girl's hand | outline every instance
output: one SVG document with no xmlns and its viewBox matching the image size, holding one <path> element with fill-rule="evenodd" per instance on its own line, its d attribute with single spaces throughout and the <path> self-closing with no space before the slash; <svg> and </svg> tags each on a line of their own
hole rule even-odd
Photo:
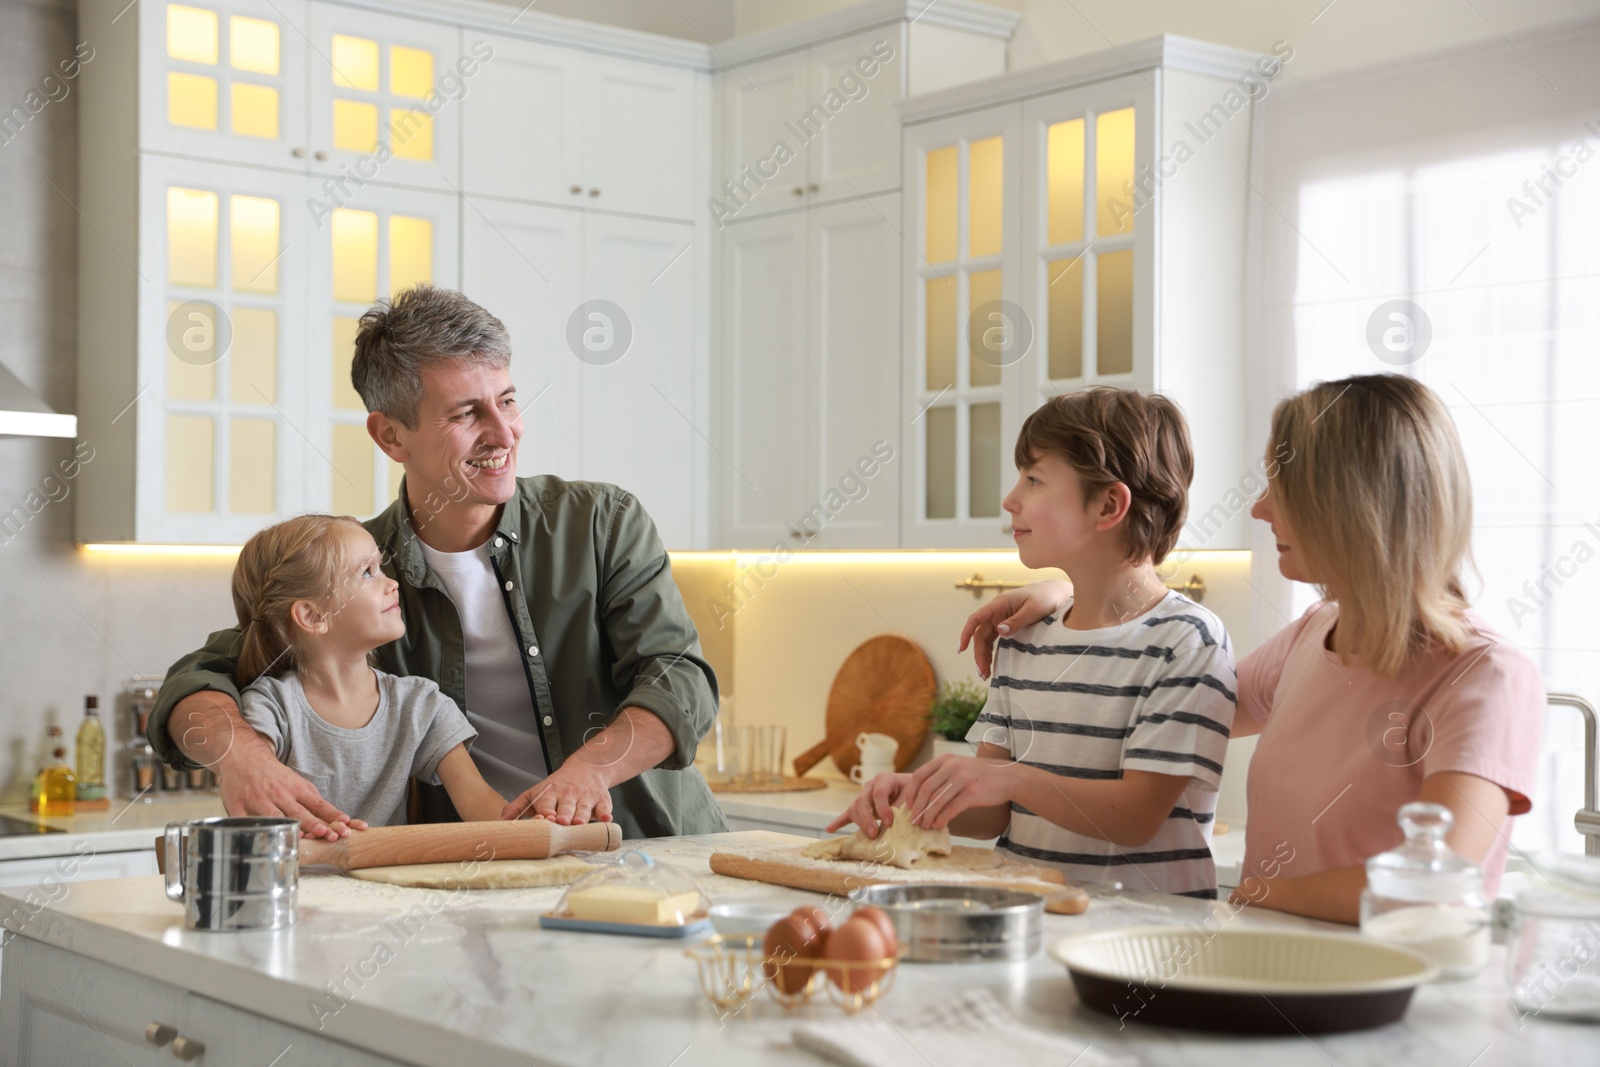
<svg viewBox="0 0 1600 1067">
<path fill-rule="evenodd" d="M 973 648 L 975 660 L 981 677 L 988 679 L 992 667 L 994 646 L 999 636 L 1006 636 L 1057 611 L 1072 593 L 1071 583 L 1059 580 L 1043 580 L 1012 590 L 1003 591 L 969 616 L 961 634 L 958 652 L 966 650 L 970 641 L 976 637 Z"/>
<path fill-rule="evenodd" d="M 918 769 L 911 777 L 913 781 L 908 801 L 910 815 L 917 826 L 931 830 L 945 829 L 957 815 L 974 808 L 991 808 L 1010 803 L 1008 772 L 1013 761 L 991 760 L 947 754 L 936 758 Z"/>
<path fill-rule="evenodd" d="M 891 825 L 893 821 L 892 807 L 905 803 L 905 797 L 912 786 L 913 775 L 908 773 L 882 773 L 865 783 L 855 800 L 825 828 L 825 832 L 831 833 L 853 823 L 869 838 L 876 838 L 881 828 Z"/>
</svg>

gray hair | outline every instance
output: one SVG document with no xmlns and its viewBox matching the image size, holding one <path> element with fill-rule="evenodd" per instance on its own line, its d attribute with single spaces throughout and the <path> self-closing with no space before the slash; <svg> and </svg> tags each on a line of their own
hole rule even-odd
<svg viewBox="0 0 1600 1067">
<path fill-rule="evenodd" d="M 461 293 L 422 282 L 369 309 L 359 321 L 351 372 L 353 386 L 370 412 L 381 412 L 414 431 L 422 395 L 421 368 L 435 360 L 456 360 L 503 369 L 508 366 L 511 352 L 508 332 L 500 320 Z"/>
</svg>

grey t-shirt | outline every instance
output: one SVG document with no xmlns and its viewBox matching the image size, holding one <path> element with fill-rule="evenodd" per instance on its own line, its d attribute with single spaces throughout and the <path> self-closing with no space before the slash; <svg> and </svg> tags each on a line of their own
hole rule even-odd
<svg viewBox="0 0 1600 1067">
<path fill-rule="evenodd" d="M 458 744 L 472 742 L 478 735 L 456 704 L 430 680 L 419 677 L 401 677 L 374 670 L 379 690 L 378 707 L 371 720 L 360 729 L 347 729 L 326 722 L 310 707 L 299 679 L 291 673 L 255 679 L 242 693 L 243 719 L 274 746 L 278 758 L 317 787 L 325 799 L 343 811 L 374 826 L 405 824 L 407 782 L 411 777 L 435 785 L 439 761 Z"/>
</svg>

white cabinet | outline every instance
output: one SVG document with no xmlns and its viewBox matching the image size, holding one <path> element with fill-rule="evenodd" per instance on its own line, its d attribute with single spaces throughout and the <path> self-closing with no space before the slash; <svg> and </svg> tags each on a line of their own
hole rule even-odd
<svg viewBox="0 0 1600 1067">
<path fill-rule="evenodd" d="M 692 219 L 703 198 L 697 161 L 704 134 L 699 84 L 705 75 L 675 67 L 589 53 L 510 38 L 491 37 L 485 42 L 493 51 L 463 98 L 463 192 L 675 219 Z"/>
<path fill-rule="evenodd" d="M 1000 500 L 1014 482 L 1013 447 L 1023 419 L 1052 395 L 1101 384 L 1164 393 L 1186 410 L 1197 469 L 1182 548 L 1246 548 L 1243 515 L 1213 513 L 1243 472 L 1242 247 L 1248 154 L 1249 104 L 1237 81 L 1259 58 L 1238 50 L 1160 39 L 1130 48 L 1118 62 L 1138 72 L 1110 77 L 1111 56 L 1087 57 L 988 83 L 978 93 L 940 92 L 908 107 L 904 162 L 906 178 L 904 277 L 906 406 L 917 423 L 903 471 L 902 538 L 907 547 L 998 546 L 1010 543 Z M 1184 117 L 1203 115 L 1199 129 Z"/>
<path fill-rule="evenodd" d="M 636 495 L 647 508 L 668 548 L 692 548 L 705 544 L 702 439 L 700 328 L 694 307 L 699 253 L 692 225 L 655 220 L 631 219 L 483 198 L 468 198 L 464 227 L 463 291 L 501 316 L 513 339 L 512 373 L 523 408 L 524 435 L 519 451 L 519 474 L 552 473 L 568 478 L 612 482 Z"/>
<path fill-rule="evenodd" d="M 453 190 L 459 185 L 460 103 L 480 65 L 486 44 L 477 34 L 463 55 L 458 27 L 310 0 L 187 0 L 139 5 L 136 21 L 137 85 L 123 86 L 138 115 L 138 147 L 145 151 L 314 173 L 334 182 L 327 196 L 348 198 L 365 183 L 375 182 Z M 86 3 L 85 15 L 120 21 L 120 6 Z M 106 41 L 106 49 L 124 46 L 122 41 Z"/>
<path fill-rule="evenodd" d="M 743 63 L 719 74 L 722 135 L 712 197 L 724 205 L 718 217 L 750 217 L 774 211 L 860 196 L 900 186 L 899 159 L 892 149 L 900 128 L 896 105 L 905 92 L 904 25 L 898 21 L 879 28 L 825 42 L 757 62 Z"/>
<path fill-rule="evenodd" d="M 340 208 L 318 201 L 316 178 L 289 172 L 184 160 L 151 153 L 140 156 L 139 207 L 130 245 L 138 249 L 138 271 L 97 277 L 91 328 L 106 340 L 80 350 L 82 409 L 93 414 L 82 432 L 96 454 L 83 473 L 96 491 L 78 515 L 79 540 L 238 544 L 264 525 L 310 509 L 371 516 L 394 499 L 390 464 L 365 433 L 365 410 L 350 385 L 349 370 L 358 316 L 374 301 L 422 280 L 455 286 L 459 261 L 458 204 L 453 195 L 372 184 Z M 105 444 L 119 430 L 130 435 L 125 450 Z M 103 263 L 113 252 L 99 248 L 90 259 Z"/>
<path fill-rule="evenodd" d="M 396 499 L 402 470 L 375 445 L 366 428 L 367 410 L 352 386 L 351 367 L 360 316 L 381 297 L 389 297 L 420 282 L 455 289 L 460 283 L 460 222 L 457 195 L 371 184 L 350 202 L 318 216 L 302 249 L 288 252 L 306 270 L 306 444 L 302 508 L 365 518 L 381 511 Z"/>
<path fill-rule="evenodd" d="M 0 1001 L 0 1056 L 5 1063 L 43 1067 L 152 1067 L 182 1062 L 225 1064 L 261 1063 L 281 1067 L 383 1067 L 396 1062 L 294 1027 L 286 1026 L 183 989 L 21 936 L 7 945 Z"/>
<path fill-rule="evenodd" d="M 898 540 L 898 486 L 895 471 L 900 442 L 897 298 L 899 241 L 894 224 L 899 197 L 889 195 L 732 224 L 723 233 L 720 306 L 723 330 L 718 376 L 723 410 L 729 413 L 727 449 L 718 470 L 725 518 L 722 540 L 736 548 L 895 547 Z"/>
<path fill-rule="evenodd" d="M 580 477 L 578 362 L 567 343 L 567 323 L 581 301 L 583 216 L 580 212 L 492 198 L 468 196 L 462 220 L 462 292 L 501 318 L 509 333 L 513 352 L 510 367 L 524 426 L 518 457 L 518 475 L 548 473 L 571 479 Z"/>
<path fill-rule="evenodd" d="M 146 150 L 304 171 L 307 160 L 307 6 L 304 0 L 186 0 L 182 3 L 140 3 L 127 29 L 137 22 L 138 86 L 127 86 L 127 102 L 138 107 L 139 145 Z M 92 2 L 83 6 L 86 22 L 101 14 L 109 21 L 120 9 Z M 91 63 L 122 59 L 102 43 Z"/>
<path fill-rule="evenodd" d="M 86 849 L 66 855 L 0 861 L 0 887 L 40 885 L 53 875 L 55 880 L 66 882 L 152 875 L 158 873 L 154 850 L 146 849 L 123 852 L 93 852 Z"/>
<path fill-rule="evenodd" d="M 714 463 L 724 523 L 718 541 L 729 547 L 754 548 L 799 542 L 799 533 L 791 528 L 805 507 L 809 426 L 813 414 L 807 403 L 808 256 L 806 215 L 798 213 L 742 221 L 726 227 L 720 239 L 718 320 L 722 331 L 715 377 L 726 434 Z"/>
<path fill-rule="evenodd" d="M 931 123 L 906 133 L 906 168 L 914 179 L 905 216 L 905 286 L 907 455 L 901 465 L 904 544 L 917 547 L 990 547 L 1006 544 L 1001 501 L 1009 486 L 1005 471 L 1022 414 L 1013 350 L 996 333 L 1015 329 L 1009 309 L 1019 303 L 1019 118 L 1014 107 L 999 107 Z"/>
<path fill-rule="evenodd" d="M 307 137 L 311 146 L 310 171 L 331 179 L 336 190 L 359 189 L 362 182 L 379 182 L 457 191 L 460 178 L 460 97 L 470 90 L 464 73 L 476 65 L 462 62 L 459 28 L 313 0 L 308 5 L 309 32 Z"/>
</svg>

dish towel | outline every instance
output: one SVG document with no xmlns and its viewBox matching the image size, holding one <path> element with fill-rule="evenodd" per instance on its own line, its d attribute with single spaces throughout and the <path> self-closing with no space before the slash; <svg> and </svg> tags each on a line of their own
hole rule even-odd
<svg viewBox="0 0 1600 1067">
<path fill-rule="evenodd" d="M 892 1022 L 872 1007 L 849 1019 L 800 1024 L 792 1030 L 795 1044 L 846 1067 L 967 1067 L 993 1061 L 1002 1048 L 1009 1062 L 1059 1067 L 1137 1067 L 1137 1059 L 1109 1054 L 1075 1041 L 1024 1027 L 987 989 L 978 989 L 911 1013 Z"/>
</svg>

